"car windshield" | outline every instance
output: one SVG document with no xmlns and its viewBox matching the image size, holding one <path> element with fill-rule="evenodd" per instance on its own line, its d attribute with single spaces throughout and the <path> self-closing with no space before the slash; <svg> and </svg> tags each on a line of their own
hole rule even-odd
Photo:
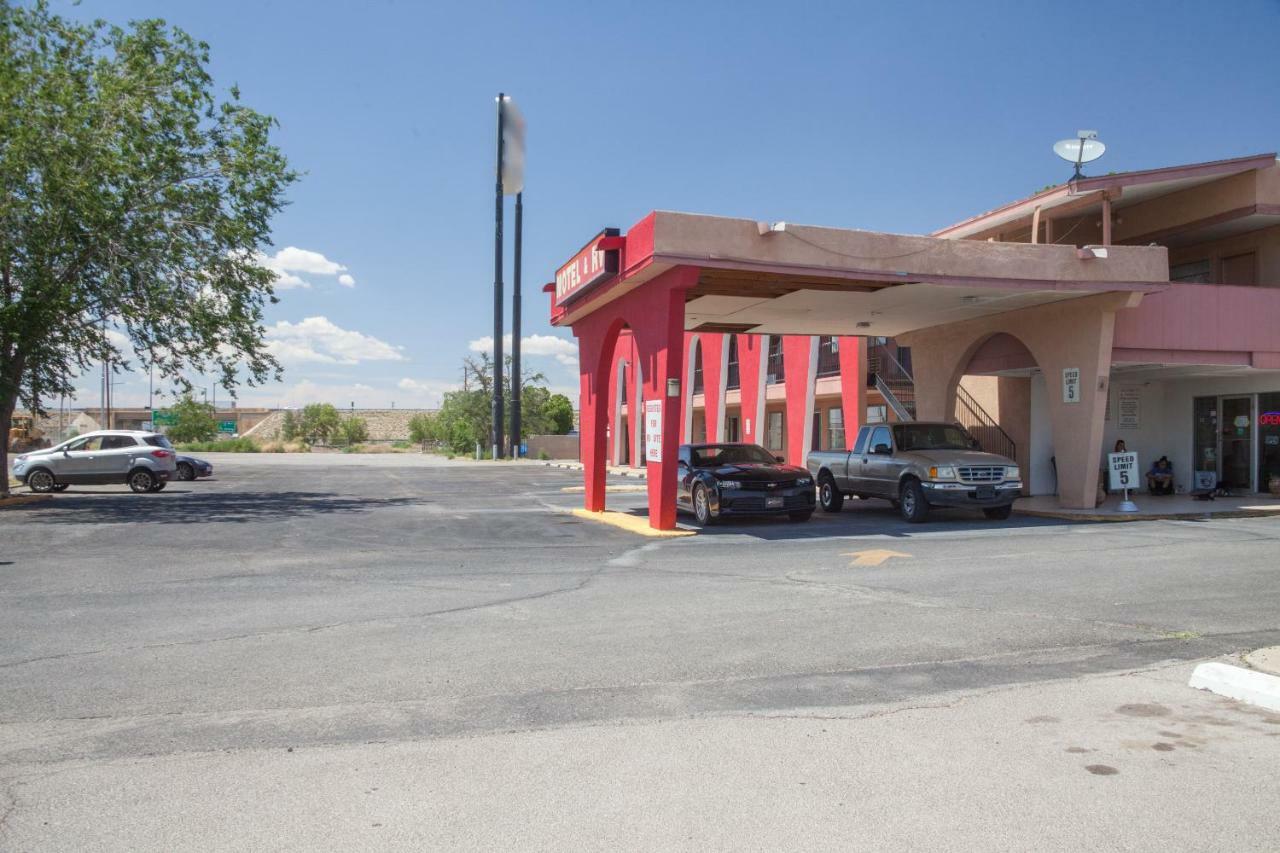
<svg viewBox="0 0 1280 853">
<path fill-rule="evenodd" d="M 143 439 L 147 444 L 158 447 L 172 449 L 173 447 L 169 440 L 163 435 L 156 434 L 145 436 Z"/>
<path fill-rule="evenodd" d="M 724 445 L 711 445 L 692 449 L 692 458 L 694 467 L 713 467 L 732 464 L 776 464 L 775 458 L 764 448 L 756 445 L 742 444 L 728 444 Z"/>
<path fill-rule="evenodd" d="M 956 425 L 938 424 L 894 424 L 894 438 L 900 451 L 941 450 L 967 450 L 974 448 L 974 440 L 964 429 Z"/>
</svg>

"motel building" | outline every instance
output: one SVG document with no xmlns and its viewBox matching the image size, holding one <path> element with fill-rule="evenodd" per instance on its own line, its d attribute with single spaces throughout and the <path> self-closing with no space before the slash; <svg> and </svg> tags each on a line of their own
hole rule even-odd
<svg viewBox="0 0 1280 853">
<path fill-rule="evenodd" d="M 1280 474 L 1280 168 L 1274 153 L 1250 157 L 1077 179 L 920 237 L 656 211 L 626 230 L 606 229 L 589 241 L 549 283 L 552 324 L 570 328 L 580 343 L 581 447 L 588 510 L 604 510 L 606 465 L 648 466 L 649 524 L 662 530 L 675 525 L 676 449 L 681 442 L 742 441 L 758 443 L 801 466 L 810 449 L 848 448 L 862 423 L 916 419 L 958 421 L 989 450 L 1018 460 L 1027 494 L 1054 496 L 1063 508 L 1094 508 L 1105 454 L 1122 438 L 1144 471 L 1161 455 L 1173 462 L 1176 490 L 1187 493 L 1208 476 L 1238 495 L 1265 491 Z"/>
</svg>

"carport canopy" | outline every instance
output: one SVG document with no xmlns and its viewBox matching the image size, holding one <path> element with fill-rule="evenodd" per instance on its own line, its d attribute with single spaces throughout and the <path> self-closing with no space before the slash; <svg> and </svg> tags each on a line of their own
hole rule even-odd
<svg viewBox="0 0 1280 853">
<path fill-rule="evenodd" d="M 995 315 L 1038 316 L 1069 300 L 1091 300 L 1101 313 L 1136 304 L 1143 294 L 1168 287 L 1166 250 L 1161 247 L 1083 247 L 970 241 L 656 211 L 624 233 L 605 228 L 557 271 L 556 281 L 549 285 L 552 324 L 570 327 L 579 341 L 581 444 L 586 483 L 586 509 L 604 510 L 606 403 L 610 357 L 620 330 L 630 328 L 640 353 L 649 426 L 661 426 L 660 442 L 648 442 L 649 522 L 665 530 L 675 526 L 676 453 L 679 441 L 683 332 L 896 337 L 911 334 L 913 345 L 931 330 L 954 339 L 954 330 L 989 323 Z M 1079 330 L 1086 338 L 1109 332 L 1105 324 Z M 948 377 L 917 377 L 917 382 L 950 383 Z M 1109 368 L 1109 353 L 1103 364 L 1084 365 L 1105 372 Z M 1081 309 L 1062 312 L 1075 323 Z M 1097 353 L 1102 340 L 1085 341 Z"/>
</svg>

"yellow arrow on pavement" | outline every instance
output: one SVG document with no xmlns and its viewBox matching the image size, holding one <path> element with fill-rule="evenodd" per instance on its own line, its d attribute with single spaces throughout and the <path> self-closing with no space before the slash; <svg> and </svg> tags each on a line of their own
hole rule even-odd
<svg viewBox="0 0 1280 853">
<path fill-rule="evenodd" d="M 873 549 L 861 551 L 844 553 L 842 556 L 853 557 L 849 567 L 860 566 L 877 566 L 892 558 L 911 558 L 910 554 L 884 549 Z"/>
</svg>

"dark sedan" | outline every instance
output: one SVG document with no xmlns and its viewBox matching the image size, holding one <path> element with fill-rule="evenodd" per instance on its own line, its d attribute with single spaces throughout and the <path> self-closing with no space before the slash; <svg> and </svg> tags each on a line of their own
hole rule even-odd
<svg viewBox="0 0 1280 853">
<path fill-rule="evenodd" d="M 212 476 L 213 471 L 212 464 L 205 460 L 179 454 L 177 461 L 176 479 L 186 481 Z"/>
<path fill-rule="evenodd" d="M 812 516 L 816 502 L 812 475 L 804 468 L 784 464 L 759 445 L 739 443 L 681 445 L 679 449 L 677 507 L 692 512 L 700 525 L 709 525 L 720 517 L 785 514 L 793 521 L 806 521 Z"/>
</svg>

